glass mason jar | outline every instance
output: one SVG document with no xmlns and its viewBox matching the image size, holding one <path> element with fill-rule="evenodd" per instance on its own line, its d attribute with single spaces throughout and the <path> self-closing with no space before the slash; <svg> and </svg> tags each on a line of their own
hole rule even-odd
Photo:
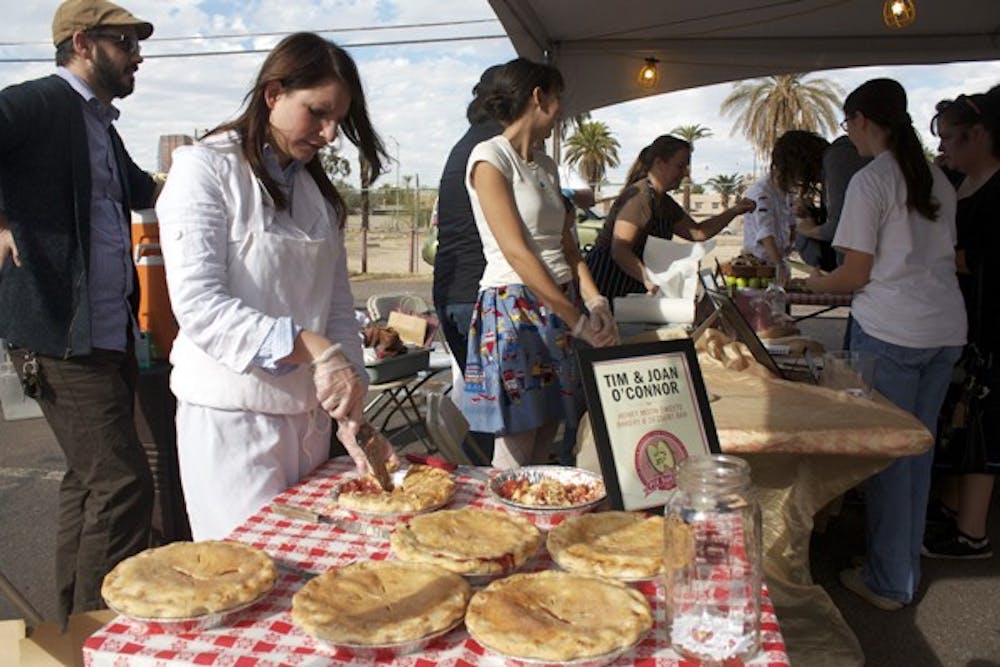
<svg viewBox="0 0 1000 667">
<path fill-rule="evenodd" d="M 742 661 L 751 658 L 760 648 L 761 566 L 761 513 L 751 486 L 749 465 L 740 458 L 724 455 L 688 458 L 678 470 L 677 491 L 665 509 L 665 606 L 668 632 L 673 650 L 683 657 L 711 664 L 733 659 Z"/>
</svg>

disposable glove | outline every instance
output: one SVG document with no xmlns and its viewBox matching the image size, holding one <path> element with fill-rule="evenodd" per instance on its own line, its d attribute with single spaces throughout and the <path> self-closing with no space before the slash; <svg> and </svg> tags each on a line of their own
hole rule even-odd
<svg viewBox="0 0 1000 667">
<path fill-rule="evenodd" d="M 339 439 L 355 463 L 359 477 L 371 473 L 367 459 L 357 440 L 358 433 L 364 421 L 363 417 L 349 418 L 339 422 L 337 433 Z M 373 450 L 386 461 L 386 467 L 391 472 L 399 467 L 399 459 L 391 444 L 379 430 L 372 428 L 374 434 L 372 446 Z"/>
<path fill-rule="evenodd" d="M 582 313 L 571 331 L 573 337 L 584 341 L 593 347 L 603 347 L 612 345 L 616 343 L 616 338 L 609 333 L 601 333 L 601 327 L 592 321 L 597 318 Z"/>
<path fill-rule="evenodd" d="M 590 326 L 596 326 L 595 335 L 599 337 L 610 336 L 613 341 L 612 345 L 617 345 L 620 341 L 619 331 L 616 322 L 610 309 L 608 300 L 603 295 L 598 295 L 586 301 L 585 305 L 590 314 L 589 321 Z"/>
<path fill-rule="evenodd" d="M 364 398 L 364 386 L 354 366 L 341 352 L 339 344 L 333 344 L 317 357 L 312 363 L 313 378 L 316 389 L 316 396 L 324 410 L 339 422 L 353 416 L 360 416 L 361 404 Z"/>
</svg>

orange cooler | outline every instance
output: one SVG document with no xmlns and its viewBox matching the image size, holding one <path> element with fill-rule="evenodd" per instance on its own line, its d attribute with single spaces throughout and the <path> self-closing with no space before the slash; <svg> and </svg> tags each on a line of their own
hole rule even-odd
<svg viewBox="0 0 1000 667">
<path fill-rule="evenodd" d="M 170 304 L 165 275 L 165 268 L 160 246 L 158 225 L 153 208 L 133 212 L 132 224 L 133 254 L 139 281 L 140 295 L 138 322 L 140 329 L 149 333 L 153 347 L 153 359 L 167 359 L 178 329 Z"/>
</svg>

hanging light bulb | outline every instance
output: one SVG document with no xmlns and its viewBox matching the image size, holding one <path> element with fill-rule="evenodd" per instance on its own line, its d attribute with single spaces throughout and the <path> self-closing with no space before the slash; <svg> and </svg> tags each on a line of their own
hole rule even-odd
<svg viewBox="0 0 1000 667">
<path fill-rule="evenodd" d="M 659 80 L 658 67 L 658 59 L 650 57 L 645 59 L 645 63 L 638 73 L 638 82 L 640 86 L 647 88 L 652 88 L 656 86 Z"/>
<path fill-rule="evenodd" d="M 883 20 L 886 26 L 892 28 L 903 28 L 913 23 L 916 18 L 916 8 L 914 0 L 885 0 L 883 6 Z"/>
</svg>

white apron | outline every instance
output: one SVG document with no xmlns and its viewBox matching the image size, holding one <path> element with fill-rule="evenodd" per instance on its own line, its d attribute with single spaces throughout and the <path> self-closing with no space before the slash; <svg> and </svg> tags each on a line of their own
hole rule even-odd
<svg viewBox="0 0 1000 667">
<path fill-rule="evenodd" d="M 328 457 L 331 420 L 318 405 L 308 364 L 278 377 L 256 367 L 241 375 L 208 356 L 180 332 L 170 356 L 175 365 L 171 384 L 178 396 L 177 435 L 181 478 L 194 540 L 221 539 L 279 493 L 295 483 Z M 333 216 L 311 178 L 302 171 L 296 185 L 296 216 L 307 221 L 297 226 L 282 212 L 274 213 L 273 205 L 263 209 L 272 215 L 260 216 L 229 261 L 228 274 L 231 294 L 250 306 L 270 316 L 288 316 L 307 329 L 324 333 L 334 286 L 334 268 L 341 251 Z M 326 216 L 331 231 L 322 240 L 290 235 L 289 227 L 311 229 L 318 215 Z M 273 221 L 280 215 L 284 233 Z"/>
</svg>

